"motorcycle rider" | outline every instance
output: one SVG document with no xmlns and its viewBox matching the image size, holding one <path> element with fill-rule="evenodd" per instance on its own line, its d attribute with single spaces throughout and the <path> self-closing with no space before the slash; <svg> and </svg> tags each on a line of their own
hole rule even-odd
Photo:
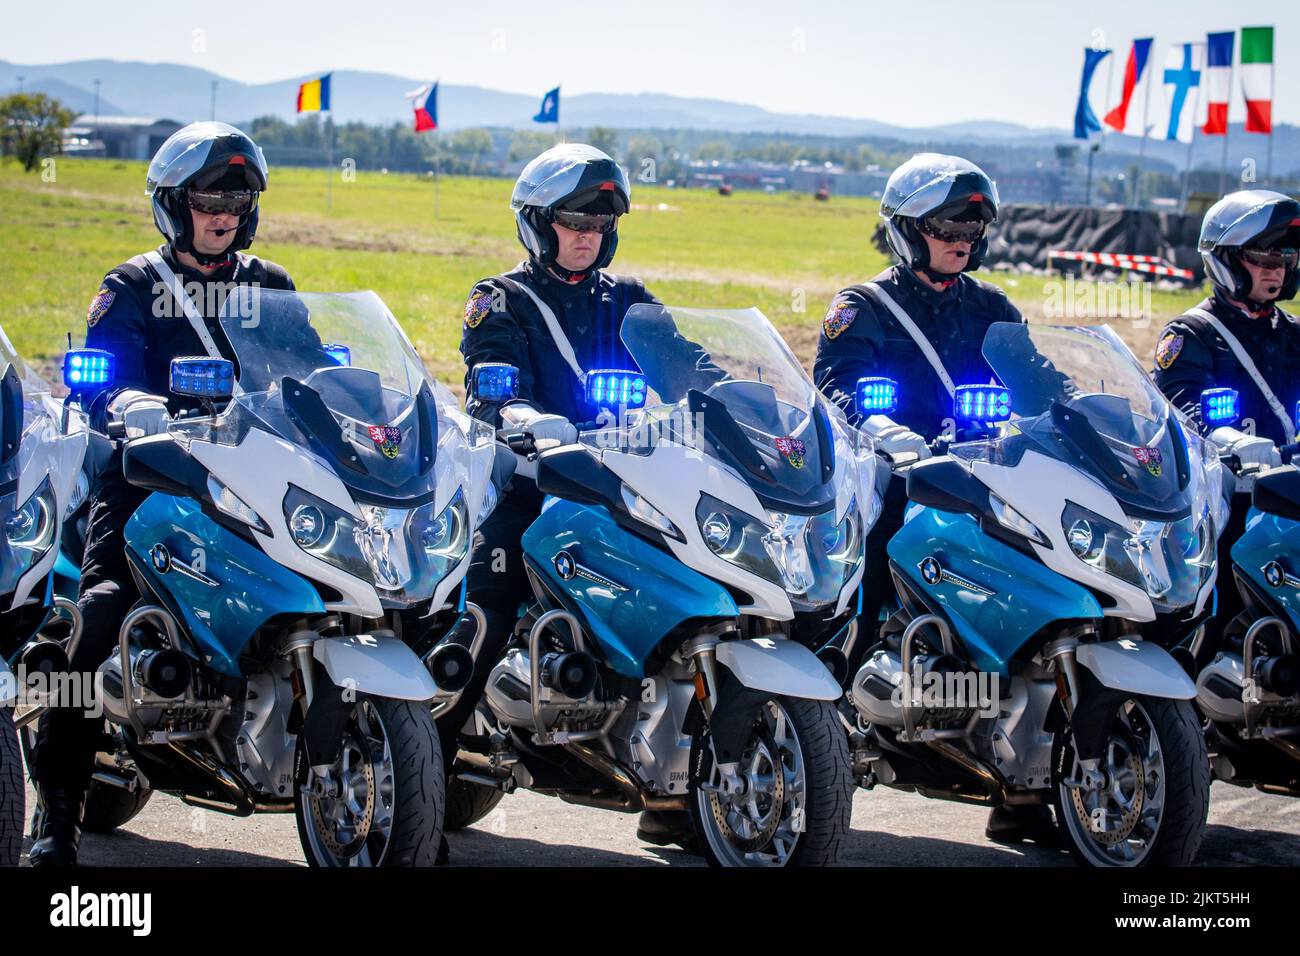
<svg viewBox="0 0 1300 956">
<path fill-rule="evenodd" d="M 1225 196 L 1206 211 L 1198 243 L 1212 295 L 1165 326 L 1156 344 L 1154 376 L 1158 387 L 1225 451 L 1247 466 L 1271 467 L 1282 464 L 1277 447 L 1297 441 L 1292 412 L 1300 395 L 1300 321 L 1284 312 L 1276 303 L 1294 298 L 1300 279 L 1300 202 L 1272 190 L 1242 190 Z M 1224 628 L 1244 607 L 1231 576 L 1231 548 L 1244 532 L 1249 503 L 1249 486 L 1234 496 L 1227 525 L 1220 534 L 1217 548 L 1220 571 L 1217 614 L 1207 627 L 1202 653 L 1212 653 Z M 1250 432 L 1234 427 L 1217 427 L 1202 420 L 1201 391 L 1219 387 L 1238 390 L 1240 421 L 1254 423 Z"/>
<path fill-rule="evenodd" d="M 293 290 L 293 282 L 282 267 L 243 252 L 254 241 L 259 219 L 258 198 L 267 187 L 267 166 L 260 148 L 242 131 L 221 122 L 198 122 L 182 128 L 165 141 L 151 161 L 146 182 L 155 224 L 166 240 L 157 250 L 133 257 L 107 273 L 88 308 L 86 346 L 111 351 L 115 360 L 114 383 L 90 404 L 91 425 L 102 432 L 110 418 L 125 425 L 128 438 L 157 433 L 178 402 L 169 396 L 170 359 L 180 356 L 217 355 L 235 359 L 216 320 L 226 296 L 236 287 Z M 117 644 L 120 623 L 138 596 L 124 551 L 124 525 L 148 493 L 125 482 L 119 452 L 92 484 L 79 601 L 85 625 L 71 662 L 71 672 L 92 675 Z M 81 815 L 102 731 L 102 719 L 89 718 L 80 708 L 53 708 L 41 721 L 33 774 L 44 809 L 39 832 L 29 856 L 32 866 L 76 864 Z"/>
<path fill-rule="evenodd" d="M 465 305 L 461 349 L 467 366 L 466 391 L 475 365 L 486 362 L 508 363 L 519 368 L 518 397 L 505 403 L 484 402 L 470 395 L 467 411 L 496 427 L 528 432 L 539 442 L 569 443 L 577 439 L 575 424 L 595 417 L 585 403 L 581 373 L 594 368 L 635 368 L 619 336 L 624 316 L 634 304 L 659 302 L 639 280 L 606 273 L 618 245 L 618 221 L 630 208 L 630 187 L 625 172 L 606 153 L 585 144 L 563 144 L 547 149 L 524 167 L 511 195 L 517 234 L 529 257 L 510 271 L 478 282 Z M 478 534 L 467 580 L 468 598 L 483 608 L 488 629 L 471 682 L 452 709 L 438 718 L 445 754 L 456 754 L 458 735 L 481 695 L 488 675 L 512 635 L 520 605 L 533 597 L 522 560 L 521 536 L 541 512 L 542 497 L 531 480 L 516 475 Z M 637 836 L 658 846 L 685 842 L 691 838 L 689 814 L 644 812 Z"/>
<path fill-rule="evenodd" d="M 995 381 L 981 351 L 986 331 L 995 322 L 1025 322 L 1002 290 L 967 274 L 979 268 L 988 247 L 987 229 L 998 217 L 998 197 L 995 184 L 976 164 L 955 156 L 923 152 L 898 167 L 888 179 L 880 204 L 888 246 L 899 261 L 866 284 L 845 288 L 832 301 L 824 317 L 813 369 L 816 386 L 874 441 L 877 451 L 899 467 L 930 457 L 929 443 L 949 430 L 954 386 Z M 868 648 L 878 640 L 880 612 L 891 586 L 886 545 L 902 525 L 907 501 L 905 477 L 894 475 L 885 489 L 883 511 L 867 538 L 859 634 L 850 653 L 848 675 L 856 673 Z M 1047 806 L 994 808 L 986 832 L 991 839 L 1012 843 L 1024 838 L 1053 844 L 1059 841 Z M 869 376 L 884 376 L 900 382 L 898 408 L 890 415 L 860 416 L 853 402 L 858 379 Z"/>
</svg>

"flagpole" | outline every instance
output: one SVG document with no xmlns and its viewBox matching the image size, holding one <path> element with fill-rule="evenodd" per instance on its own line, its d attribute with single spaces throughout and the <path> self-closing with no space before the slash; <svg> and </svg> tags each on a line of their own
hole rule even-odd
<svg viewBox="0 0 1300 956">
<path fill-rule="evenodd" d="M 331 119 L 332 115 L 332 111 L 323 111 L 326 117 L 326 122 L 329 128 L 326 140 L 327 152 L 327 210 L 332 212 L 333 148 L 333 125 Z"/>
<path fill-rule="evenodd" d="M 1221 161 L 1221 172 L 1218 191 L 1221 198 L 1225 194 L 1226 174 L 1228 159 L 1228 151 L 1230 132 L 1230 118 L 1232 97 L 1231 90 L 1233 75 L 1232 63 L 1230 59 L 1229 68 L 1229 75 L 1227 89 L 1227 105 L 1225 109 L 1225 121 L 1224 138 Z M 1208 71 L 1208 42 L 1207 44 L 1207 73 Z M 1236 44 L 1234 34 L 1234 49 Z"/>
<path fill-rule="evenodd" d="M 1189 187 L 1190 169 L 1195 138 L 1196 128 L 1194 121 L 1192 125 L 1191 136 L 1188 145 L 1180 202 L 1180 210 L 1185 213 L 1186 209 Z"/>
<path fill-rule="evenodd" d="M 1267 149 L 1267 158 L 1266 177 L 1271 184 L 1272 178 L 1272 154 L 1274 125 L 1273 118 L 1276 114 L 1275 66 L 1272 54 L 1270 54 L 1270 86 L 1269 90 L 1270 100 L 1270 118 Z"/>
<path fill-rule="evenodd" d="M 1140 208 L 1141 202 L 1140 183 L 1144 161 L 1145 147 L 1149 133 L 1149 106 L 1151 91 L 1154 81 L 1154 75 L 1155 65 L 1153 59 L 1155 51 L 1155 44 L 1153 38 L 1147 56 L 1146 83 L 1144 99 L 1142 130 L 1139 147 L 1138 171 L 1133 188 L 1133 197 L 1134 206 Z"/>
</svg>

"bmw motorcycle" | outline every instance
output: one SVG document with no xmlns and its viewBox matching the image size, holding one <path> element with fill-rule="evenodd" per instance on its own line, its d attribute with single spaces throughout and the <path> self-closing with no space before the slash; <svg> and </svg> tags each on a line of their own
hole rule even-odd
<svg viewBox="0 0 1300 956">
<path fill-rule="evenodd" d="M 196 806 L 236 815 L 292 811 L 307 861 L 316 866 L 404 866 L 433 864 L 441 838 L 445 774 L 430 705 L 455 696 L 472 661 L 466 648 L 444 639 L 467 622 L 477 632 L 481 615 L 462 594 L 472 530 L 493 505 L 494 432 L 460 412 L 450 393 L 431 379 L 393 316 L 374 293 L 335 295 L 243 289 L 230 293 L 218 324 L 236 360 L 202 357 L 172 360 L 170 389 L 185 407 L 155 435 L 137 435 L 112 419 L 98 441 L 120 445 L 122 470 L 128 482 L 151 493 L 125 526 L 127 555 L 142 598 L 122 623 L 117 650 L 99 667 L 102 705 L 114 742 L 95 779 L 125 790 L 167 791 Z M 65 379 L 78 397 L 111 383 L 111 354 L 77 349 L 64 358 Z"/>
<path fill-rule="evenodd" d="M 758 311 L 708 311 L 638 304 L 625 317 L 620 335 L 637 369 L 587 371 L 583 384 L 597 420 L 573 444 L 543 449 L 528 435 L 502 432 L 502 441 L 525 455 L 516 474 L 532 474 L 547 501 L 523 539 L 524 560 L 534 593 L 503 656 L 490 673 L 481 707 L 486 727 L 478 753 L 461 749 L 458 777 L 474 786 L 510 791 L 520 787 L 575 803 L 620 811 L 689 810 L 698 843 L 712 865 L 753 866 L 818 865 L 834 861 L 849 820 L 851 785 L 845 739 L 834 703 L 842 694 L 830 668 L 813 653 L 855 613 L 865 534 L 879 512 L 872 450 L 817 391 L 773 327 Z M 478 366 L 473 377 L 477 393 L 501 401 L 513 368 Z"/>
<path fill-rule="evenodd" d="M 1283 467 L 1259 470 L 1224 456 L 1238 481 L 1253 486 L 1244 534 L 1232 545 L 1232 576 L 1222 586 L 1236 586 L 1246 608 L 1224 628 L 1221 644 L 1197 674 L 1197 702 L 1203 717 L 1214 778 L 1240 786 L 1253 786 L 1264 792 L 1300 797 L 1300 472 L 1292 461 L 1300 446 L 1294 444 L 1278 448 Z M 1219 425 L 1232 425 L 1237 419 L 1237 395 L 1232 389 L 1212 389 L 1202 393 L 1202 420 Z M 1207 655 L 1197 647 L 1192 654 L 1198 660 Z"/>
<path fill-rule="evenodd" d="M 848 688 L 855 728 L 850 734 L 855 776 L 866 789 L 882 785 L 945 799 L 992 805 L 1051 804 L 1066 844 L 1078 863 L 1097 866 L 1190 864 L 1202 836 L 1209 799 L 1208 759 L 1193 705 L 1196 688 L 1170 651 L 1203 620 L 1216 577 L 1214 503 L 1221 494 L 1217 457 L 1180 420 L 1123 343 L 1108 327 L 1058 328 L 999 323 L 988 331 L 982 352 L 1001 384 L 957 387 L 954 402 L 955 436 L 946 453 L 911 466 L 906 477 L 910 511 L 887 549 L 899 605 Z M 872 380 L 863 380 L 861 396 L 871 398 Z"/>
<path fill-rule="evenodd" d="M 18 865 L 26 800 L 15 720 L 23 721 L 34 706 L 31 698 L 51 690 L 26 681 L 35 676 L 47 678 L 67 668 L 62 649 L 32 639 L 53 613 L 64 613 L 76 629 L 80 620 L 75 604 L 55 598 L 50 581 L 58 550 L 61 515 L 75 506 L 76 476 L 87 444 L 86 422 L 78 415 L 65 417 L 47 385 L 24 363 L 0 329 L 0 525 L 5 533 L 0 543 L 0 825 L 0 866 Z"/>
</svg>

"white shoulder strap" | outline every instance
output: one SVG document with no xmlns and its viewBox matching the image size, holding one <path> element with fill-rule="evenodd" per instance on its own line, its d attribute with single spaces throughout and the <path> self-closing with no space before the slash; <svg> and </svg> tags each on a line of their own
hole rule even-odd
<svg viewBox="0 0 1300 956">
<path fill-rule="evenodd" d="M 1208 311 L 1198 308 L 1190 308 L 1186 314 L 1195 315 L 1209 322 L 1216 332 L 1228 345 L 1241 365 L 1252 379 L 1275 415 L 1282 423 L 1287 443 L 1293 443 L 1296 439 L 1295 426 L 1285 409 L 1267 383 L 1240 341 L 1234 336 L 1218 318 Z"/>
<path fill-rule="evenodd" d="M 203 318 L 195 304 L 185 292 L 180 279 L 156 250 L 152 250 L 143 256 L 168 289 L 175 301 L 180 305 L 193 329 L 211 358 L 224 358 L 217 346 Z"/>
<path fill-rule="evenodd" d="M 955 396 L 955 384 L 934 348 L 912 319 L 884 289 L 875 282 L 867 282 L 862 286 L 879 301 L 884 304 L 909 334 L 937 374 L 950 396 Z"/>
<path fill-rule="evenodd" d="M 515 284 L 524 291 L 533 301 L 545 322 L 554 341 L 562 356 L 579 380 L 583 380 L 584 372 L 577 360 L 576 355 L 568 338 L 561 327 L 554 313 L 546 303 L 522 281 Z"/>
</svg>

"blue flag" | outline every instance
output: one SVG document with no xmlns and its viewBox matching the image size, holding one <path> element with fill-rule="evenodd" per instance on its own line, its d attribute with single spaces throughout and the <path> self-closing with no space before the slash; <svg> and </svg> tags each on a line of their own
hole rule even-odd
<svg viewBox="0 0 1300 956">
<path fill-rule="evenodd" d="M 560 93 L 560 87 L 557 87 L 545 94 L 538 114 L 533 117 L 535 122 L 544 123 L 548 122 L 558 124 L 558 120 Z"/>
<path fill-rule="evenodd" d="M 1097 66 L 1111 51 L 1086 48 L 1079 97 L 1075 114 L 1074 137 L 1080 139 L 1087 139 L 1091 133 L 1101 131 L 1101 125 L 1089 102 L 1089 88 Z"/>
</svg>

